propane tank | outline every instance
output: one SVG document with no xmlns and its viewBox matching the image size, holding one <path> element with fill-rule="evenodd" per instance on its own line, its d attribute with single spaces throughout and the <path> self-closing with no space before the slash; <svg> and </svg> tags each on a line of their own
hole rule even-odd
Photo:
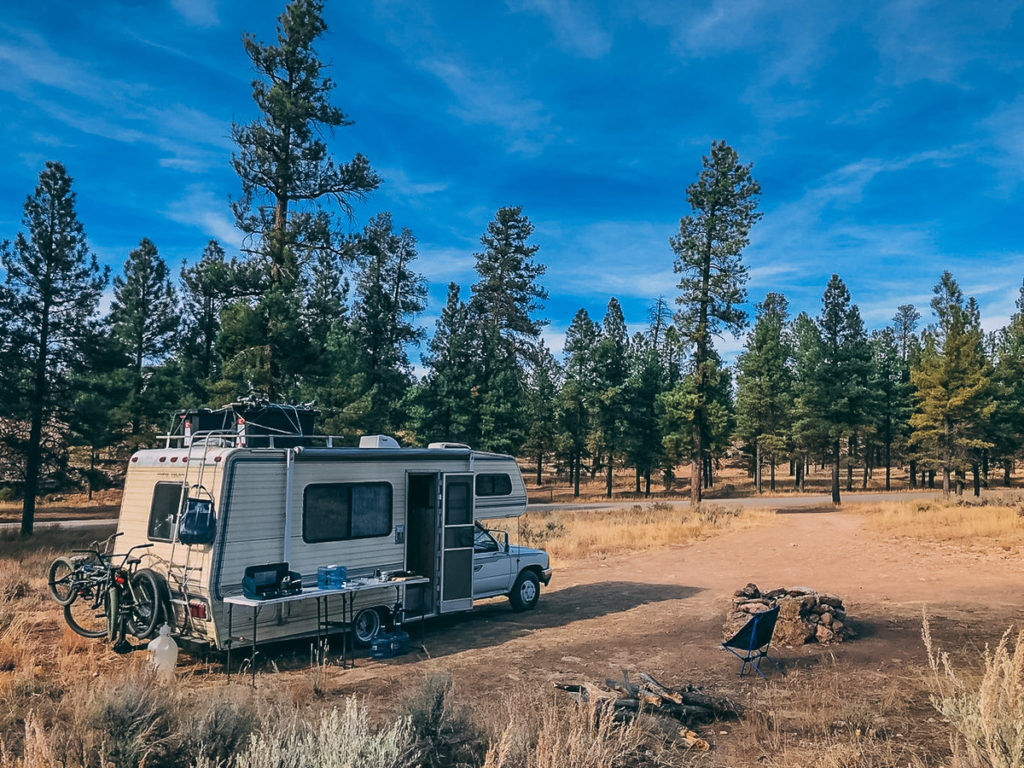
<svg viewBox="0 0 1024 768">
<path fill-rule="evenodd" d="M 147 650 L 151 667 L 155 669 L 157 677 L 161 682 L 170 682 L 174 680 L 175 667 L 178 654 L 178 649 L 177 645 L 171 636 L 171 628 L 165 622 L 160 628 L 158 637 L 149 643 Z"/>
</svg>

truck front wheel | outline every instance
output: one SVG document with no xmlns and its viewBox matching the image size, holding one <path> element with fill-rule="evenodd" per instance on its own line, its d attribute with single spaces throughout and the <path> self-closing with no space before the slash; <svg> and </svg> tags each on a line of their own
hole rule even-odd
<svg viewBox="0 0 1024 768">
<path fill-rule="evenodd" d="M 532 610 L 536 605 L 539 599 L 540 590 L 538 576 L 531 570 L 524 570 L 518 577 L 509 596 L 510 602 L 513 610 L 518 611 Z"/>
</svg>

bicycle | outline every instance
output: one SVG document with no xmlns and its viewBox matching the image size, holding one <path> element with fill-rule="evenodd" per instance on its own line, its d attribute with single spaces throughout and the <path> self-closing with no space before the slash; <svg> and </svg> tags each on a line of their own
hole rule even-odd
<svg viewBox="0 0 1024 768">
<path fill-rule="evenodd" d="M 150 570 L 136 570 L 141 559 L 130 557 L 135 550 L 151 547 L 152 543 L 136 545 L 122 555 L 107 553 L 118 533 L 101 542 L 95 542 L 91 548 L 75 551 L 80 557 L 57 557 L 48 569 L 48 583 L 51 595 L 63 608 L 65 621 L 74 632 L 88 638 L 106 637 L 117 648 L 123 645 L 127 633 L 141 639 L 151 636 L 159 622 L 161 589 L 156 577 Z"/>
</svg>

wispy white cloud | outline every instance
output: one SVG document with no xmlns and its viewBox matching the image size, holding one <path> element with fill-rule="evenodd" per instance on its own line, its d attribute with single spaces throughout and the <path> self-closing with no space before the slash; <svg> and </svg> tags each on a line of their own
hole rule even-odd
<svg viewBox="0 0 1024 768">
<path fill-rule="evenodd" d="M 539 13 L 547 18 L 559 44 L 562 48 L 592 59 L 602 58 L 612 47 L 612 35 L 603 28 L 589 6 L 572 0 L 514 0 L 508 4 L 513 10 Z"/>
<path fill-rule="evenodd" d="M 192 184 L 185 189 L 184 195 L 170 204 L 163 213 L 169 220 L 188 226 L 200 231 L 205 235 L 216 239 L 227 248 L 239 248 L 243 237 L 235 226 L 223 195 L 218 194 L 203 184 Z"/>
<path fill-rule="evenodd" d="M 556 135 L 548 111 L 540 101 L 523 95 L 500 73 L 467 68 L 448 57 L 431 57 L 420 60 L 420 66 L 440 80 L 455 97 L 456 103 L 451 109 L 453 115 L 466 122 L 498 126 L 505 134 L 507 152 L 532 156 L 538 154 Z"/>
<path fill-rule="evenodd" d="M 223 161 L 230 145 L 228 122 L 181 104 L 169 104 L 153 97 L 150 86 L 98 73 L 87 62 L 65 56 L 54 51 L 42 37 L 34 33 L 3 27 L 7 39 L 0 43 L 0 63 L 5 64 L 5 76 L 0 82 L 0 90 L 6 90 L 31 103 L 55 120 L 77 131 L 127 144 L 143 144 L 153 146 L 164 154 L 158 161 L 161 165 L 194 172 L 203 171 L 211 162 Z M 55 93 L 58 98 L 47 98 L 45 88 Z M 50 143 L 68 141 L 54 137 Z"/>
<path fill-rule="evenodd" d="M 472 249 L 438 246 L 427 243 L 418 243 L 418 257 L 415 263 L 415 268 L 431 282 L 445 285 L 449 282 L 463 283 L 466 278 L 474 274 L 475 260 Z"/>
<path fill-rule="evenodd" d="M 217 11 L 217 2 L 213 0 L 171 0 L 172 7 L 190 24 L 194 26 L 207 27 L 216 26 L 219 22 Z"/>
<path fill-rule="evenodd" d="M 395 195 L 411 198 L 417 198 L 438 193 L 447 190 L 450 184 L 445 181 L 418 181 L 413 179 L 406 170 L 400 167 L 382 167 L 377 170 L 383 181 L 382 186 L 390 192 Z"/>
</svg>

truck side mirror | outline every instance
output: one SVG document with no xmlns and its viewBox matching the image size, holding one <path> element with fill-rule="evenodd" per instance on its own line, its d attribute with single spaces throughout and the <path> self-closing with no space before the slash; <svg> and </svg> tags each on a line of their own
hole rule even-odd
<svg viewBox="0 0 1024 768">
<path fill-rule="evenodd" d="M 509 535 L 508 531 L 502 531 L 504 550 L 506 554 L 510 551 L 509 544 Z"/>
</svg>

